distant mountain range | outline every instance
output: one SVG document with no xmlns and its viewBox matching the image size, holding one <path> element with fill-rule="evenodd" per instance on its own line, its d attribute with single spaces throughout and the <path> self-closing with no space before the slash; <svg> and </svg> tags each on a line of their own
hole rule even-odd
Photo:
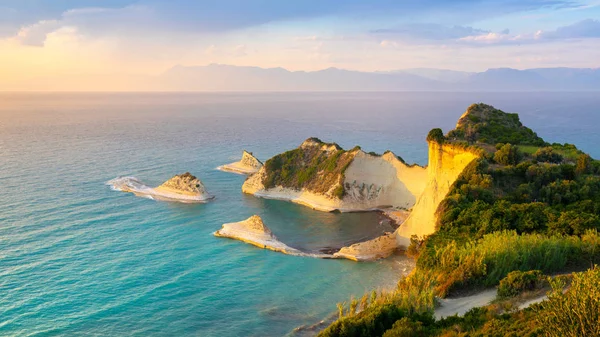
<svg viewBox="0 0 600 337">
<path fill-rule="evenodd" d="M 207 66 L 188 67 L 184 66 L 176 66 L 146 83 L 147 88 L 157 90 L 200 91 L 600 91 L 600 69 L 560 68 L 544 68 L 521 70 L 506 68 L 490 69 L 480 73 L 423 68 L 381 72 L 363 72 L 346 70 L 335 68 L 309 72 L 301 71 L 291 71 L 281 68 L 271 68 L 247 67 L 212 64 Z"/>
</svg>

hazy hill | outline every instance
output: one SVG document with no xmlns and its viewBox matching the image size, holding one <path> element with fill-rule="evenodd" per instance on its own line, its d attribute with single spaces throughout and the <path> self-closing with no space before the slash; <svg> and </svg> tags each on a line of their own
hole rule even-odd
<svg viewBox="0 0 600 337">
<path fill-rule="evenodd" d="M 212 64 L 207 66 L 188 67 L 184 66 L 176 66 L 157 77 L 150 79 L 151 85 L 155 90 L 198 91 L 539 91 L 548 90 L 553 91 L 576 90 L 592 91 L 600 90 L 600 69 L 548 68 L 521 70 L 507 68 L 490 69 L 484 72 L 474 73 L 437 69 L 420 68 L 385 72 L 363 72 L 331 68 L 313 72 L 297 71 L 289 71 L 283 68 L 242 67 L 238 66 Z"/>
</svg>

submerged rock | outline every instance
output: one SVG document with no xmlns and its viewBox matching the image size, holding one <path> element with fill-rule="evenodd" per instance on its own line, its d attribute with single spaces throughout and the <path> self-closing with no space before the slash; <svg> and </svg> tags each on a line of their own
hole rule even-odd
<svg viewBox="0 0 600 337">
<path fill-rule="evenodd" d="M 256 158 L 253 154 L 244 150 L 243 153 L 242 158 L 240 161 L 220 166 L 217 169 L 224 171 L 240 174 L 245 174 L 249 175 L 257 172 L 263 167 L 263 163 Z"/>
</svg>

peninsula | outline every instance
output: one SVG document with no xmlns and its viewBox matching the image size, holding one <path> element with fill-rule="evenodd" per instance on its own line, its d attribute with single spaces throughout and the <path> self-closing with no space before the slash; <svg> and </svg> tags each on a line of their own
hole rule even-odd
<svg viewBox="0 0 600 337">
<path fill-rule="evenodd" d="M 159 186 L 154 188 L 149 187 L 134 177 L 120 177 L 112 180 L 106 183 L 114 190 L 133 193 L 138 196 L 155 200 L 168 201 L 187 203 L 203 203 L 208 201 L 214 197 L 207 193 L 203 183 L 196 177 L 187 171 L 186 173 L 174 176 Z"/>
</svg>

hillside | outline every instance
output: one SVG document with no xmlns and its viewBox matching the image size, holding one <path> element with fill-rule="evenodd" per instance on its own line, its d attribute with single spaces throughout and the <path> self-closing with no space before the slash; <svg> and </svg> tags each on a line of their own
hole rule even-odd
<svg viewBox="0 0 600 337">
<path fill-rule="evenodd" d="M 399 243 L 410 243 L 406 252 L 417 259 L 417 267 L 410 276 L 400 281 L 396 290 L 365 295 L 364 299 L 349 302 L 349 306 L 342 306 L 340 319 L 322 332 L 320 336 L 404 336 L 401 331 L 419 331 L 422 336 L 448 335 L 450 326 L 469 323 L 474 328 L 489 332 L 491 328 L 483 324 L 499 324 L 494 313 L 482 308 L 452 321 L 436 321 L 433 315 L 436 297 L 444 297 L 514 282 L 508 276 L 512 271 L 528 272 L 532 275 L 550 274 L 585 269 L 600 261 L 600 163 L 570 144 L 549 144 L 519 122 L 518 115 L 505 113 L 488 105 L 478 104 L 470 107 L 460 119 L 456 128 L 445 135 L 438 128 L 431 131 L 428 137 L 430 148 L 429 180 L 426 188 L 414 207 L 411 215 L 397 232 Z M 505 318 L 501 329 L 518 329 L 520 335 L 541 331 L 553 324 L 523 325 L 516 314 Z M 465 152 L 473 154 L 474 158 L 460 169 L 454 181 L 442 178 L 444 168 Z M 527 315 L 531 321 L 543 322 L 550 313 L 541 309 Z M 584 278 L 581 284 L 590 292 L 598 294 L 597 285 Z M 562 296 L 563 289 L 557 285 L 555 296 L 565 301 L 572 300 Z M 583 331 L 575 324 L 560 331 Z M 446 193 L 440 193 L 440 185 L 451 183 Z M 584 277 L 592 277 L 598 273 L 587 272 Z M 577 293 L 572 293 L 573 301 L 579 301 Z M 473 323 L 473 316 L 481 323 Z"/>
</svg>

